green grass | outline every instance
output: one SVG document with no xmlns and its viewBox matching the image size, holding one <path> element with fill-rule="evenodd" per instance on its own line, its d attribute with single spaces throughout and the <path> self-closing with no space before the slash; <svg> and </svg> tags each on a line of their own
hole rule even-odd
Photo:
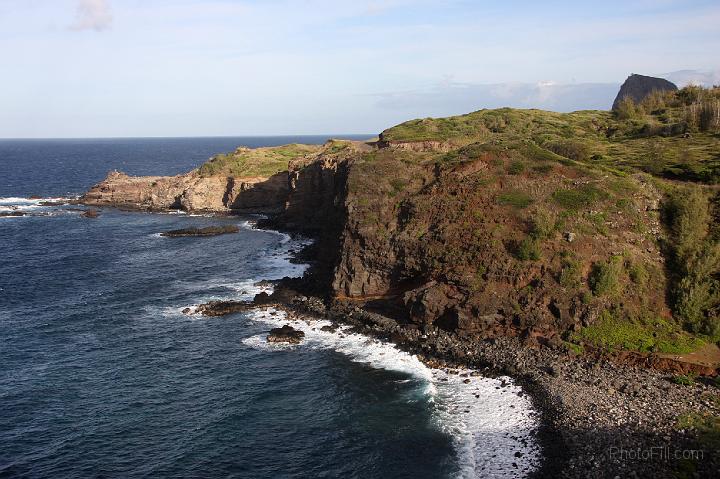
<svg viewBox="0 0 720 479">
<path fill-rule="evenodd" d="M 693 375 L 689 374 L 687 375 L 677 375 L 672 377 L 672 382 L 676 384 L 681 385 L 690 386 L 694 384 L 695 382 L 696 377 Z"/>
<path fill-rule="evenodd" d="M 574 342 L 585 342 L 597 347 L 612 350 L 627 350 L 643 352 L 653 352 L 677 354 L 682 354 L 694 351 L 706 344 L 702 339 L 692 336 L 681 330 L 679 326 L 659 318 L 650 321 L 619 319 L 609 311 L 604 311 L 596 323 L 582 329 L 571 337 Z"/>
<path fill-rule="evenodd" d="M 578 355 L 584 354 L 584 350 L 583 346 L 567 341 L 566 340 L 563 344 L 568 350 L 573 352 Z"/>
<path fill-rule="evenodd" d="M 437 141 L 460 147 L 475 143 L 523 143 L 523 153 L 530 159 L 541 161 L 554 161 L 569 165 L 578 162 L 618 172 L 630 172 L 645 171 L 657 176 L 708 183 L 720 183 L 720 133 L 717 126 L 703 130 L 692 122 L 688 123 L 686 101 L 679 92 L 675 97 L 665 98 L 667 104 L 660 108 L 640 109 L 629 118 L 621 118 L 609 111 L 581 111 L 569 113 L 560 113 L 537 110 L 502 109 L 478 111 L 464 115 L 446 118 L 428 118 L 409 121 L 383 131 L 382 138 L 387 141 Z M 720 97 L 720 89 L 706 91 L 708 96 Z"/>
<path fill-rule="evenodd" d="M 541 257 L 541 252 L 539 242 L 537 239 L 529 236 L 524 239 L 517 244 L 515 250 L 515 256 L 522 261 L 538 261 Z"/>
<path fill-rule="evenodd" d="M 607 197 L 607 194 L 601 190 L 591 185 L 583 185 L 575 189 L 561 189 L 554 192 L 551 196 L 557 204 L 565 209 L 574 210 L 590 207 L 602 199 Z"/>
<path fill-rule="evenodd" d="M 252 149 L 240 148 L 233 153 L 216 155 L 198 169 L 198 173 L 203 177 L 218 176 L 250 177 L 255 176 L 268 177 L 288 169 L 288 164 L 290 160 L 309 154 L 319 152 L 322 147 L 309 145 L 290 144 L 282 146 Z"/>
<path fill-rule="evenodd" d="M 515 160 L 510 163 L 507 169 L 508 174 L 514 175 L 518 175 L 524 171 L 526 167 L 525 163 L 519 160 Z"/>
<path fill-rule="evenodd" d="M 588 283 L 592 291 L 596 296 L 615 295 L 620 292 L 621 284 L 621 276 L 623 268 L 622 258 L 618 256 L 613 256 L 607 261 L 594 264 L 588 278 Z"/>
</svg>

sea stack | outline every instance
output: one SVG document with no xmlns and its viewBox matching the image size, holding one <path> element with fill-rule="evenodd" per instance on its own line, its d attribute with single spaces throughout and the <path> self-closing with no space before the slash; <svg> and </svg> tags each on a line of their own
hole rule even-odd
<svg viewBox="0 0 720 479">
<path fill-rule="evenodd" d="M 639 103 L 653 91 L 675 91 L 678 89 L 676 85 L 666 79 L 636 74 L 631 74 L 622 85 L 618 94 L 613 103 L 612 109 L 616 110 L 622 100 L 627 97 L 631 98 L 635 103 Z"/>
</svg>

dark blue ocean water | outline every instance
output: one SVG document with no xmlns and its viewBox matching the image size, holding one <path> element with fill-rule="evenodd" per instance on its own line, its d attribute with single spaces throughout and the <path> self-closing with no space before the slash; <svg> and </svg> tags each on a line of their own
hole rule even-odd
<svg viewBox="0 0 720 479">
<path fill-rule="evenodd" d="M 251 229 L 253 217 L 216 218 L 175 214 L 128 213 L 105 208 L 98 219 L 83 218 L 75 207 L 42 207 L 28 196 L 57 197 L 79 194 L 115 168 L 134 174 L 175 174 L 189 170 L 216 152 L 229 151 L 241 144 L 257 146 L 326 138 L 286 138 L 18 141 L 0 141 L 0 211 L 22 210 L 29 216 L 0 219 L 0 477 L 361 477 L 365 478 L 482 476 L 485 468 L 507 478 L 532 466 L 533 450 L 525 450 L 527 462 L 511 467 L 518 444 L 512 437 L 531 437 L 533 426 L 530 416 L 508 421 L 508 404 L 522 400 L 510 388 L 501 396 L 495 383 L 476 382 L 472 391 L 451 378 L 444 382 L 414 359 L 382 344 L 351 335 L 322 336 L 316 327 L 307 324 L 308 344 L 297 347 L 269 347 L 263 338 L 274 322 L 283 322 L 279 314 L 239 314 L 214 319 L 182 314 L 181 309 L 212 299 L 249 298 L 261 289 L 256 281 L 302 274 L 303 266 L 290 264 L 287 257 L 304 242 L 278 233 Z M 206 238 L 160 238 L 157 233 L 173 228 L 229 223 L 244 226 L 238 234 Z M 466 403 L 481 393 L 484 401 Z M 478 448 L 478 426 L 484 443 Z"/>
</svg>

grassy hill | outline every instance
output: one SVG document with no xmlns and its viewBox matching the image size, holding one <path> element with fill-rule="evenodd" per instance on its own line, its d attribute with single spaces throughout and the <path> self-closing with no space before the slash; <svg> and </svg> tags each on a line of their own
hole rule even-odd
<svg viewBox="0 0 720 479">
<path fill-rule="evenodd" d="M 383 131 L 377 149 L 335 141 L 322 146 L 293 145 L 253 149 L 240 148 L 233 153 L 215 157 L 198 169 L 201 176 L 269 176 L 288 169 L 288 162 L 298 158 L 349 161 L 343 254 L 334 274 L 333 290 L 338 296 L 387 298 L 406 311 L 413 321 L 484 335 L 521 334 L 571 348 L 627 349 L 646 352 L 684 353 L 720 339 L 720 126 L 720 90 L 691 87 L 674 92 L 652 94 L 639 105 L 626 100 L 614 111 L 581 111 L 570 113 L 509 109 L 483 110 L 455 117 L 411 120 Z M 500 324 L 482 322 L 499 312 L 506 319 Z"/>
<path fill-rule="evenodd" d="M 370 270 L 391 270 L 395 279 L 387 281 L 389 290 L 425 280 L 443 284 L 432 293 L 438 302 L 451 304 L 454 328 L 467 317 L 477 317 L 499 311 L 516 319 L 505 329 L 559 330 L 568 347 L 591 347 L 674 353 L 684 353 L 720 339 L 720 199 L 716 185 L 720 182 L 720 88 L 706 90 L 692 87 L 675 92 L 651 94 L 640 106 L 624 100 L 617 111 L 581 111 L 570 113 L 510 109 L 484 110 L 449 118 L 411 120 L 381 132 L 381 139 L 389 148 L 363 154 L 349 176 L 349 200 L 357 223 L 351 235 L 360 236 Z M 414 151 L 403 143 L 440 142 L 443 148 Z M 401 266 L 382 265 L 382 256 L 404 257 Z M 419 308 L 424 299 L 408 302 L 407 309 Z"/>
<path fill-rule="evenodd" d="M 430 118 L 409 121 L 384 131 L 381 136 L 383 140 L 393 142 L 436 141 L 445 142 L 457 148 L 476 142 L 507 142 L 529 141 L 544 149 L 574 160 L 625 171 L 641 170 L 662 177 L 716 184 L 720 182 L 720 151 L 717 144 L 720 139 L 720 88 L 705 90 L 698 88 L 686 88 L 675 93 L 659 93 L 652 95 L 639 106 L 625 100 L 617 112 L 597 111 L 579 111 L 565 114 L 538 110 L 523 110 L 509 109 L 483 110 L 455 117 L 434 119 Z"/>
</svg>

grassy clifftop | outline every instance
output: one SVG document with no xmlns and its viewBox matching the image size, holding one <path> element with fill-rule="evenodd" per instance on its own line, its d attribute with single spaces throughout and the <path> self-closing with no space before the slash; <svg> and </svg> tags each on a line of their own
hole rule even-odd
<svg viewBox="0 0 720 479">
<path fill-rule="evenodd" d="M 289 161 L 307 155 L 319 152 L 322 147 L 313 145 L 291 144 L 281 146 L 250 149 L 242 147 L 237 149 L 232 153 L 217 155 L 201 166 L 197 172 L 204 177 L 211 176 L 260 177 L 268 177 L 280 172 L 287 171 Z"/>
<path fill-rule="evenodd" d="M 617 112 L 595 111 L 579 111 L 565 114 L 538 110 L 497 109 L 480 111 L 450 118 L 431 118 L 412 120 L 386 130 L 381 135 L 383 140 L 392 142 L 440 141 L 458 148 L 476 142 L 530 141 L 544 149 L 575 160 L 625 171 L 641 170 L 662 177 L 717 184 L 720 180 L 720 152 L 717 145 L 720 140 L 720 88 L 707 90 L 691 87 L 675 92 L 657 93 L 649 96 L 643 103 L 636 105 L 629 100 L 623 101 Z"/>
</svg>

